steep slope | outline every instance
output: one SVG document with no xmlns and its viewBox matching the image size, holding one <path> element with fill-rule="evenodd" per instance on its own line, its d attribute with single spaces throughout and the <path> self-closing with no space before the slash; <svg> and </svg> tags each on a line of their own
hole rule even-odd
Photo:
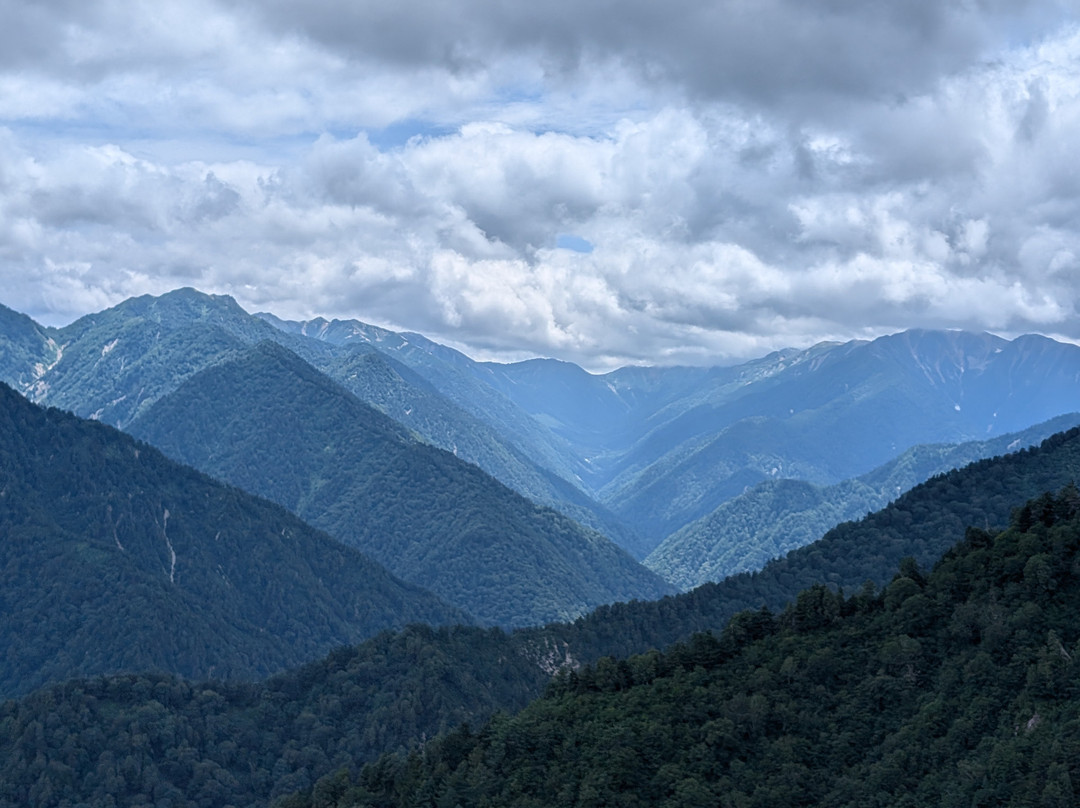
<svg viewBox="0 0 1080 808">
<path fill-rule="evenodd" d="M 406 758 L 384 759 L 364 770 L 354 785 L 347 776 L 328 777 L 314 787 L 320 802 L 299 797 L 289 805 L 394 806 L 433 804 L 522 806 L 543 805 L 825 805 L 856 808 L 869 805 L 1073 805 L 1080 771 L 1080 628 L 1074 618 L 1080 603 L 1080 495 L 1074 487 L 1059 498 L 1045 497 L 1030 507 L 1043 517 L 999 534 L 973 536 L 951 552 L 927 579 L 911 565 L 904 566 L 881 595 L 841 598 L 823 587 L 807 590 L 778 618 L 767 612 L 742 614 L 718 640 L 705 634 L 668 652 L 603 663 L 562 677 L 546 696 L 512 718 L 493 722 L 477 733 L 461 729 Z"/>
<path fill-rule="evenodd" d="M 672 534 L 645 560 L 647 566 L 684 590 L 742 572 L 757 570 L 770 560 L 816 540 L 832 527 L 879 509 L 900 494 L 932 476 L 986 458 L 1038 444 L 1051 435 L 1080 423 L 1080 414 L 1062 416 L 1032 428 L 991 440 L 969 442 L 957 445 L 923 445 L 914 447 L 890 462 L 861 477 L 826 487 L 795 480 L 766 481 L 726 502 L 710 514 Z"/>
<path fill-rule="evenodd" d="M 453 455 L 413 440 L 402 426 L 368 406 L 275 343 L 261 343 L 238 358 L 201 372 L 153 406 L 129 426 L 132 433 L 158 446 L 173 457 L 282 504 L 338 538 L 363 550 L 405 579 L 428 588 L 487 623 L 513 627 L 571 618 L 605 602 L 660 596 L 671 589 L 607 539 L 546 508 L 538 507 Z"/>
<path fill-rule="evenodd" d="M 546 505 L 607 536 L 638 559 L 647 554 L 647 544 L 641 535 L 574 484 L 532 461 L 524 452 L 489 426 L 450 402 L 419 374 L 379 352 L 366 349 L 368 345 L 347 343 L 345 347 L 333 349 L 325 355 L 307 360 L 317 368 L 361 399 L 408 427 L 434 445 L 478 466 L 494 478 L 540 505 Z"/>
<path fill-rule="evenodd" d="M 330 345 L 355 349 L 358 345 L 377 349 L 409 367 L 456 405 L 494 430 L 527 455 L 533 462 L 567 480 L 575 481 L 591 472 L 589 466 L 581 461 L 570 444 L 555 435 L 507 398 L 475 376 L 476 363 L 459 352 L 433 342 L 418 334 L 393 332 L 354 320 L 347 321 L 318 319 L 305 322 L 285 321 L 265 313 L 256 314 L 286 333 L 313 338 Z"/>
<path fill-rule="evenodd" d="M 273 318 L 249 315 L 229 296 L 203 294 L 193 289 L 179 289 L 159 297 L 139 296 L 59 329 L 45 329 L 23 315 L 0 308 L 0 376 L 37 403 L 55 406 L 123 428 L 147 407 L 195 373 L 230 358 L 259 341 L 272 340 L 283 345 L 363 399 L 436 445 L 461 456 L 532 500 L 555 509 L 599 531 L 642 558 L 646 551 L 637 532 L 585 493 L 580 486 L 532 459 L 494 428 L 452 403 L 429 381 L 400 362 L 404 338 L 376 330 L 370 341 L 327 339 L 295 329 L 275 327 Z M 515 418 L 530 420 L 520 411 Z M 514 409 L 503 399 L 504 410 Z"/>
<path fill-rule="evenodd" d="M 381 630 L 417 621 L 439 623 L 467 621 L 469 617 L 415 586 L 403 583 L 370 559 L 306 525 L 280 507 L 215 482 L 111 428 L 31 404 L 7 386 L 0 386 L 0 648 L 0 694 L 13 695 L 54 680 L 113 671 L 155 669 L 191 676 L 254 677 L 295 665 L 341 644 L 356 642 Z"/>
<path fill-rule="evenodd" d="M 48 329 L 41 326 L 25 315 L 0 305 L 0 380 L 18 389 L 29 388 L 59 359 L 59 348 Z"/>
<path fill-rule="evenodd" d="M 301 356 L 351 392 L 417 432 L 434 445 L 453 452 L 538 504 L 546 505 L 607 536 L 640 560 L 655 544 L 592 497 L 587 482 L 593 467 L 580 451 L 502 394 L 486 367 L 453 350 L 413 333 L 400 334 L 356 321 L 318 319 L 305 322 L 284 321 L 266 312 L 255 315 L 289 336 L 329 347 L 323 357 Z M 372 385 L 373 365 L 381 361 L 386 382 L 383 386 Z"/>
<path fill-rule="evenodd" d="M 617 805 L 639 797 L 646 805 L 798 805 L 1072 805 L 1080 751 L 1077 687 L 1080 631 L 1074 618 L 1080 603 L 1080 497 L 1074 487 L 1017 511 L 1039 515 L 996 536 L 975 530 L 927 576 L 907 561 L 884 591 L 845 599 L 820 586 L 805 591 L 779 616 L 766 612 L 741 613 L 717 638 L 701 635 L 667 650 L 565 672 L 525 711 L 478 728 L 475 721 L 500 703 L 515 711 L 542 686 L 534 670 L 513 652 L 511 638 L 498 631 L 411 628 L 398 635 L 384 635 L 258 685 L 192 683 L 154 674 L 70 682 L 0 706 L 0 805 L 224 805 L 299 808 L 303 806 L 464 805 Z M 386 757 L 355 775 L 380 749 L 414 755 Z M 434 740 L 430 730 L 470 723 Z"/>
<path fill-rule="evenodd" d="M 866 472 L 916 444 L 979 440 L 1024 428 L 1075 409 L 1080 396 L 1080 348 L 1035 337 L 1007 341 L 989 335 L 911 331 L 865 343 L 825 346 L 800 354 L 776 356 L 771 367 L 765 360 L 741 369 L 737 384 L 724 383 L 687 410 L 682 404 L 656 416 L 657 426 L 617 462 L 624 467 L 601 493 L 601 499 L 619 515 L 660 538 L 706 514 L 746 486 L 774 477 L 796 478 L 817 484 L 832 484 Z"/>
</svg>

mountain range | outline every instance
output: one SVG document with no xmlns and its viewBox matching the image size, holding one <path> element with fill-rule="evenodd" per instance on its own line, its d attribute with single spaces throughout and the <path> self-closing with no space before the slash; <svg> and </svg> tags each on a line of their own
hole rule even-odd
<svg viewBox="0 0 1080 808">
<path fill-rule="evenodd" d="M 138 298 L 56 330 L 0 309 L 0 375 L 29 398 L 78 412 L 42 408 L 0 387 L 0 643 L 0 693 L 19 697 L 0 705 L 0 805 L 267 805 L 524 804 L 542 792 L 555 804 L 636 792 L 659 804 L 713 804 L 725 794 L 768 805 L 809 794 L 841 804 L 866 804 L 883 795 L 950 803 L 1071 800 L 1073 610 L 1080 460 L 1074 345 L 931 331 L 781 353 L 734 368 L 623 369 L 600 377 L 560 362 L 480 363 L 421 337 L 352 323 L 293 323 L 245 313 L 230 299 L 181 290 L 158 298 Z M 649 562 L 685 587 L 742 565 L 746 571 L 676 594 L 610 539 L 617 538 L 641 557 L 671 523 Z M 463 445 L 529 487 L 543 480 L 559 509 L 502 483 L 464 457 Z M 668 505 L 651 528 L 632 509 L 648 510 L 646 490 Z"/>
<path fill-rule="evenodd" d="M 1080 429 L 1053 436 L 1036 449 L 986 460 L 927 482 L 863 523 L 831 540 L 847 553 L 858 547 L 885 587 L 857 587 L 849 598 L 817 585 L 795 595 L 792 565 L 781 571 L 767 600 L 790 604 L 781 610 L 745 611 L 748 575 L 659 601 L 609 606 L 573 623 L 515 632 L 413 628 L 375 638 L 259 684 L 189 681 L 155 673 L 70 681 L 0 705 L 0 806 L 75 804 L 133 806 L 165 801 L 180 805 L 293 806 L 426 804 L 424 794 L 460 804 L 518 804 L 515 788 L 564 802 L 560 782 L 576 795 L 594 773 L 598 793 L 683 794 L 675 804 L 715 803 L 714 789 L 756 791 L 763 802 L 790 801 L 795 793 L 832 794 L 840 804 L 866 804 L 875 788 L 885 801 L 916 794 L 933 804 L 1016 803 L 1032 793 L 1069 800 L 1075 747 L 1075 607 L 1080 495 L 1073 484 L 1024 504 L 1018 493 L 1076 475 L 1080 467 Z M 933 553 L 956 537 L 962 535 L 931 575 L 912 558 L 886 571 L 895 557 Z M 845 579 L 846 553 L 824 552 L 811 575 Z M 955 527 L 971 519 L 990 525 L 1011 510 L 1007 531 Z M 488 719 L 496 710 L 516 711 L 546 691 L 519 716 Z M 553 684 L 543 687 L 549 674 L 573 659 Z"/>
<path fill-rule="evenodd" d="M 671 534 L 645 559 L 645 564 L 684 590 L 740 573 L 759 570 L 769 561 L 821 538 L 830 528 L 878 510 L 920 482 L 978 460 L 1034 446 L 1055 433 L 1067 430 L 1080 423 L 1080 413 L 1060 416 L 1025 430 L 985 441 L 972 441 L 959 444 L 921 444 L 867 474 L 829 486 L 819 486 L 799 479 L 765 480 L 721 505 L 711 513 Z"/>
<path fill-rule="evenodd" d="M 12 696 L 54 680 L 122 671 L 164 670 L 190 677 L 253 678 L 299 664 L 340 645 L 355 643 L 383 630 L 418 622 L 438 624 L 473 622 L 471 617 L 418 587 L 403 582 L 369 558 L 305 524 L 279 506 L 224 485 L 167 459 L 157 450 L 107 426 L 34 405 L 0 383 L 0 648 L 0 695 Z"/>
<path fill-rule="evenodd" d="M 357 321 L 285 321 L 266 313 L 248 315 L 229 298 L 183 289 L 156 298 L 138 297 L 59 329 L 45 328 L 9 310 L 0 313 L 0 376 L 39 403 L 51 404 L 125 428 L 135 417 L 190 376 L 264 340 L 275 341 L 360 398 L 430 443 L 474 464 L 520 494 L 606 535 L 641 561 L 671 536 L 764 481 L 797 480 L 826 488 L 864 475 L 921 445 L 991 440 L 1078 409 L 1080 398 L 1080 347 L 1030 335 L 1010 341 L 984 333 L 912 331 L 872 340 L 821 344 L 805 350 L 786 350 L 731 368 L 627 368 L 596 375 L 568 363 L 545 359 L 508 364 L 478 362 L 418 334 L 393 332 Z"/>
<path fill-rule="evenodd" d="M 395 356 L 429 380 L 445 396 L 506 435 L 520 449 L 579 486 L 642 536 L 629 550 L 642 559 L 673 532 L 706 515 L 747 488 L 769 479 L 795 479 L 826 486 L 864 475 L 918 445 L 980 441 L 1008 434 L 1078 409 L 1080 402 L 1080 347 L 1032 335 L 1010 341 L 988 334 L 914 330 L 869 341 L 825 343 L 803 350 L 785 350 L 739 366 L 704 368 L 624 368 L 605 374 L 591 374 L 574 365 L 553 360 L 533 360 L 510 364 L 482 363 L 414 334 L 397 335 L 354 321 L 285 322 L 263 315 L 280 329 L 335 345 L 392 346 Z M 518 410 L 531 416 L 523 430 Z M 545 428 L 544 441 L 537 441 L 537 424 Z"/>
<path fill-rule="evenodd" d="M 672 591 L 669 586 L 602 535 L 582 527 L 558 512 L 532 503 L 450 453 L 415 440 L 404 427 L 366 404 L 276 343 L 261 342 L 232 359 L 199 372 L 146 409 L 128 426 L 131 433 L 157 446 L 173 458 L 281 504 L 346 543 L 360 549 L 406 580 L 421 585 L 489 625 L 518 626 L 572 619 L 604 603 L 635 598 L 652 599 Z"/>
</svg>

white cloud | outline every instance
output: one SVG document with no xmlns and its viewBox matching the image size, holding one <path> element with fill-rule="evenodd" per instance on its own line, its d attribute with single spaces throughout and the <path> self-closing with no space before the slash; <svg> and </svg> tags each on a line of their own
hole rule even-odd
<svg viewBox="0 0 1080 808">
<path fill-rule="evenodd" d="M 919 326 L 1036 330 L 1080 340 L 1077 292 L 1080 245 L 1080 169 L 1073 155 L 1080 118 L 1080 28 L 1054 3 L 931 5 L 768 2 L 751 4 L 621 2 L 618 15 L 605 4 L 395 3 L 102 2 L 7 3 L 0 47 L 0 261 L 7 304 L 54 323 L 136 294 L 192 285 L 288 316 L 349 316 L 426 333 L 488 356 L 557 355 L 595 367 L 626 361 L 718 361 L 780 347 Z M 555 248 L 568 233 L 593 245 L 588 254 Z"/>
</svg>

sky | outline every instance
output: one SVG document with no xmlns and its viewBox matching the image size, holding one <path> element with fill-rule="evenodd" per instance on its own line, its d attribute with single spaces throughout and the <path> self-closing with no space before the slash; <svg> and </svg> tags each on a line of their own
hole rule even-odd
<svg viewBox="0 0 1080 808">
<path fill-rule="evenodd" d="M 723 364 L 827 340 L 866 338 L 916 327 L 986 330 L 1007 336 L 1033 332 L 1080 343 L 1080 0 L 548 0 L 304 0 L 0 0 L 0 302 L 53 326 L 135 296 L 191 286 L 285 318 L 339 317 L 419 332 L 485 360 L 553 356 L 599 371 L 625 364 Z"/>
</svg>

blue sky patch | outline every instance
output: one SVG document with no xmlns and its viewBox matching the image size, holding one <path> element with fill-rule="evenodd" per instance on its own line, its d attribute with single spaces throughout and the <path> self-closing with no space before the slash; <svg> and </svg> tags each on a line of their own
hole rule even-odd
<svg viewBox="0 0 1080 808">
<path fill-rule="evenodd" d="M 557 248 L 570 250 L 576 252 L 586 254 L 593 252 L 594 246 L 591 242 L 579 236 L 571 234 L 561 234 L 557 236 L 556 243 Z"/>
</svg>

